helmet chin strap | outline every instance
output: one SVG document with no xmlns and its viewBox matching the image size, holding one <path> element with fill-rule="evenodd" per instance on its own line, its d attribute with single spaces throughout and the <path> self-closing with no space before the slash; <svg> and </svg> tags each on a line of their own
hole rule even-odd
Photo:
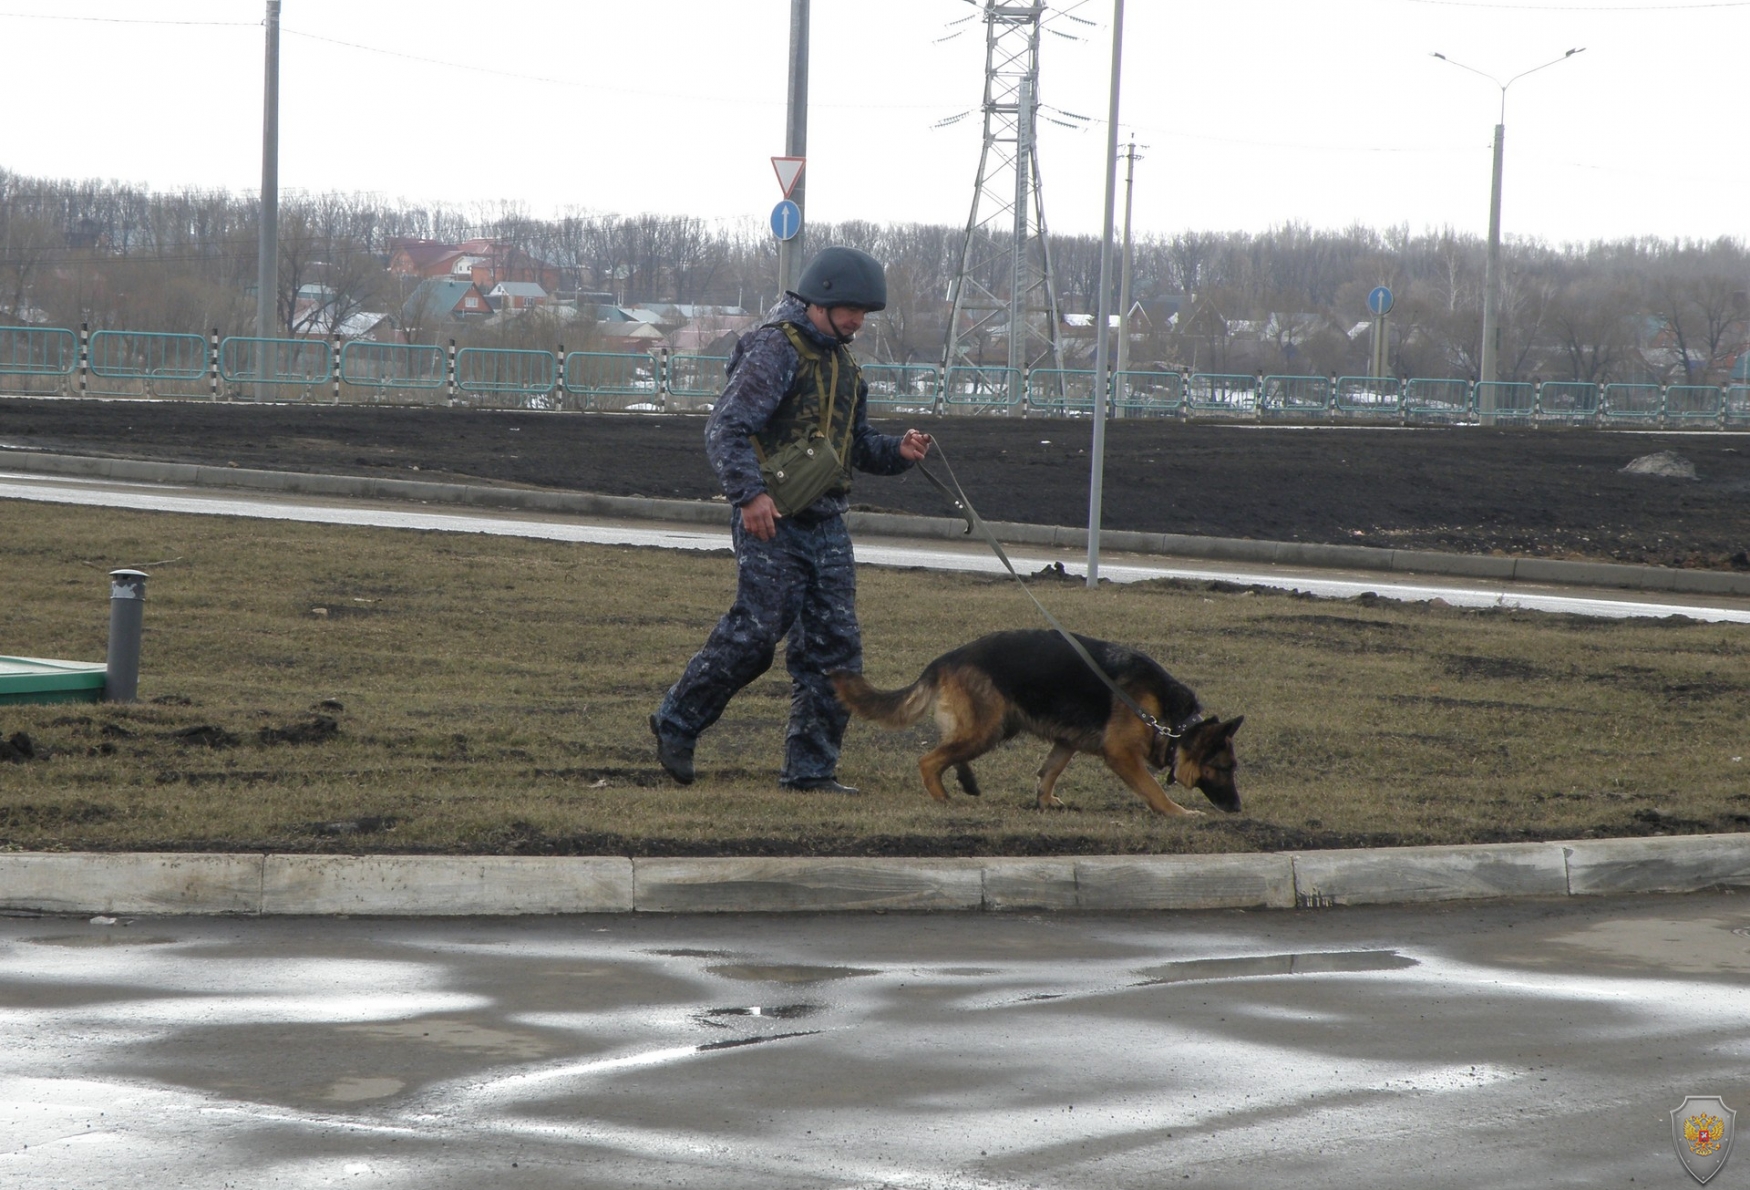
<svg viewBox="0 0 1750 1190">
<path fill-rule="evenodd" d="M 846 334 L 840 329 L 836 315 L 836 311 L 842 307 L 828 307 L 826 311 L 828 324 L 832 329 L 837 340 L 842 344 L 849 344 L 854 341 L 855 333 Z"/>
</svg>

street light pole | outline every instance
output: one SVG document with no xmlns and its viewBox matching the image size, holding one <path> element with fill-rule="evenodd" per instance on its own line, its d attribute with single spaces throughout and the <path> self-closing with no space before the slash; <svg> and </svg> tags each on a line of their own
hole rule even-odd
<svg viewBox="0 0 1750 1190">
<path fill-rule="evenodd" d="M 1110 289 L 1114 220 L 1124 0 L 1114 0 L 1114 13 L 1103 219 L 1095 325 L 1096 345 L 1093 382 L 1093 423 L 1086 586 L 1097 589 L 1102 511 L 1104 446 L 1112 393 L 1108 367 Z"/>
<path fill-rule="evenodd" d="M 791 0 L 789 69 L 787 89 L 785 155 L 798 158 L 806 157 L 807 135 L 810 0 Z M 807 234 L 805 214 L 802 230 L 790 240 L 780 240 L 778 246 L 778 276 L 779 298 L 797 285 L 802 267 L 804 241 Z M 805 213 L 806 179 L 798 180 L 788 197 Z"/>
<path fill-rule="evenodd" d="M 277 322 L 278 117 L 279 85 L 280 0 L 267 0 L 264 81 L 262 175 L 260 196 L 257 295 L 257 336 L 264 339 L 280 337 L 282 331 Z"/>
<path fill-rule="evenodd" d="M 1500 230 L 1506 94 L 1509 87 L 1518 80 L 1584 52 L 1584 47 L 1567 50 L 1563 56 L 1522 72 L 1503 82 L 1488 73 L 1456 61 L 1436 51 L 1432 56 L 1459 68 L 1487 79 L 1498 87 L 1500 92 L 1500 115 L 1494 133 L 1488 244 L 1485 273 L 1482 338 L 1479 356 L 1479 381 L 1483 386 L 1479 400 L 1479 420 L 1486 425 L 1494 424 L 1495 406 L 1494 384 L 1498 374 L 1500 267 Z"/>
</svg>

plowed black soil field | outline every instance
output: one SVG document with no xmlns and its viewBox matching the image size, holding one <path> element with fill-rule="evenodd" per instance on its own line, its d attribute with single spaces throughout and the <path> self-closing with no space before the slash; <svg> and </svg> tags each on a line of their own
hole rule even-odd
<svg viewBox="0 0 1750 1190">
<path fill-rule="evenodd" d="M 1121 420 L 1110 424 L 1105 449 L 1103 523 L 1106 528 L 1731 569 L 1750 566 L 1750 435 L 1553 429 L 1266 427 Z M 708 499 L 717 491 L 702 451 L 703 420 L 695 416 L 614 415 L 417 408 L 0 399 L 0 448 L 314 472 L 454 480 L 672 498 Z M 921 424 L 938 436 L 968 493 L 987 520 L 1086 525 L 1092 429 L 1086 421 L 948 418 Z M 854 497 L 863 508 L 947 516 L 939 495 L 919 478 L 858 476 Z M 1695 479 L 1628 474 L 1621 469 L 1633 459 L 1672 450 L 1695 466 Z"/>
</svg>

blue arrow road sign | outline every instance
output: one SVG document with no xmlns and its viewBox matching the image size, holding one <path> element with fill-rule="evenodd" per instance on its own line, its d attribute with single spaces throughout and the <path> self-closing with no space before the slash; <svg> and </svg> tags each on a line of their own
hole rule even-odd
<svg viewBox="0 0 1750 1190">
<path fill-rule="evenodd" d="M 771 213 L 770 224 L 774 236 L 781 241 L 791 240 L 800 232 L 802 223 L 802 213 L 797 203 L 786 198 L 775 205 Z"/>
<path fill-rule="evenodd" d="M 1378 286 L 1369 293 L 1367 300 L 1367 306 L 1371 313 L 1378 317 L 1383 317 L 1389 313 L 1393 304 L 1393 296 L 1390 289 L 1385 286 Z"/>
</svg>

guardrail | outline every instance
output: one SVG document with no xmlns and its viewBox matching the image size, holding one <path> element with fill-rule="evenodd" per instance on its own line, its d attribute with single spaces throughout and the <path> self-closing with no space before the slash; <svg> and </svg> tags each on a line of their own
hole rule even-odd
<svg viewBox="0 0 1750 1190">
<path fill-rule="evenodd" d="M 106 330 L 0 326 L 0 395 L 89 395 L 109 397 L 351 401 L 636 412 L 709 412 L 723 388 L 727 357 L 672 353 L 666 347 L 644 353 L 558 351 L 351 341 Z M 1115 373 L 1111 406 L 1113 416 L 1211 420 L 1376 422 L 1742 430 L 1750 427 L 1750 383 L 1725 386 L 1569 381 L 1474 383 L 1463 379 L 1207 373 L 1148 369 Z M 936 415 L 1090 417 L 1095 409 L 1091 369 L 1008 369 L 1003 366 L 869 363 L 862 366 L 872 414 L 890 416 Z"/>
</svg>

